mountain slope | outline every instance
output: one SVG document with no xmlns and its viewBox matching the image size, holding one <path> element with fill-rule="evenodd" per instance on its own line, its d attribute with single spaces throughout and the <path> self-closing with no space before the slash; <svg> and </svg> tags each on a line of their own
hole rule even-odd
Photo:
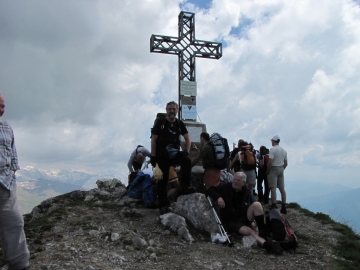
<svg viewBox="0 0 360 270">
<path fill-rule="evenodd" d="M 327 195 L 320 196 L 299 200 L 299 204 L 304 207 L 314 212 L 321 212 L 330 215 L 333 219 L 343 223 L 347 224 L 351 227 L 358 232 L 360 232 L 360 188 L 341 192 L 334 192 Z"/>
<path fill-rule="evenodd" d="M 25 220 L 25 225 L 28 242 L 32 256 L 30 261 L 32 269 L 139 269 L 291 269 L 335 269 L 333 262 L 335 256 L 332 249 L 332 244 L 339 233 L 333 231 L 331 226 L 322 224 L 314 218 L 306 216 L 300 211 L 290 206 L 287 217 L 293 227 L 298 231 L 299 243 L 297 254 L 285 253 L 281 256 L 275 256 L 258 247 L 249 248 L 242 245 L 241 239 L 237 238 L 234 248 L 218 244 L 211 243 L 209 235 L 191 228 L 190 232 L 195 241 L 190 243 L 159 223 L 158 209 L 149 209 L 135 201 L 126 200 L 122 203 L 111 189 L 100 190 L 94 191 L 77 191 L 56 197 L 41 204 L 52 210 L 49 214 L 44 208 L 39 213 L 46 213 L 34 218 L 27 214 Z"/>
</svg>

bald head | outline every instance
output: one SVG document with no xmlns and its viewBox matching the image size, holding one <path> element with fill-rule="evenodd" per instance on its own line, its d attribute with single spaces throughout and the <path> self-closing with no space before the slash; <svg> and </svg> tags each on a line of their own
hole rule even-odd
<svg viewBox="0 0 360 270">
<path fill-rule="evenodd" d="M 136 161 L 141 164 L 143 163 L 145 158 L 141 152 L 139 152 L 136 156 Z"/>
</svg>

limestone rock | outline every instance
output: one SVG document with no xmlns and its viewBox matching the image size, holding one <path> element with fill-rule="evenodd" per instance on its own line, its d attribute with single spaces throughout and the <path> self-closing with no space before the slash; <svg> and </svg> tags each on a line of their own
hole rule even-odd
<svg viewBox="0 0 360 270">
<path fill-rule="evenodd" d="M 111 197 L 117 198 L 121 198 L 127 194 L 127 189 L 123 186 L 118 186 L 120 187 L 115 187 L 114 191 L 111 193 Z"/>
<path fill-rule="evenodd" d="M 141 212 L 139 210 L 127 207 L 124 207 L 120 212 L 120 216 L 123 218 L 135 217 L 139 217 L 143 216 Z"/>
<path fill-rule="evenodd" d="M 250 236 L 244 236 L 243 238 L 242 236 L 241 243 L 244 247 L 245 247 L 249 248 L 255 245 L 257 245 L 257 242 L 254 237 Z"/>
<path fill-rule="evenodd" d="M 41 202 L 40 206 L 43 208 L 47 208 L 51 206 L 53 203 L 53 198 L 48 198 L 50 199 L 47 199 L 42 202 Z"/>
<path fill-rule="evenodd" d="M 173 213 L 167 213 L 160 216 L 160 220 L 163 225 L 170 228 L 170 230 L 175 231 L 176 231 L 182 227 L 187 225 L 184 217 L 178 215 Z"/>
<path fill-rule="evenodd" d="M 106 189 L 111 188 L 116 188 L 114 187 L 118 186 L 122 185 L 121 181 L 115 178 L 111 179 L 107 179 L 103 178 L 102 179 L 98 179 L 96 183 L 99 189 L 104 188 Z"/>
<path fill-rule="evenodd" d="M 117 205 L 121 206 L 131 204 L 138 203 L 142 201 L 139 199 L 135 199 L 131 198 L 126 195 L 122 197 L 117 203 Z"/>
<path fill-rule="evenodd" d="M 41 213 L 41 211 L 40 207 L 37 206 L 32 209 L 31 214 L 32 218 L 39 218 L 43 216 L 45 214 Z"/>
<path fill-rule="evenodd" d="M 118 233 L 112 233 L 111 236 L 111 240 L 112 242 L 117 241 L 120 237 Z"/>
<path fill-rule="evenodd" d="M 189 242 L 193 242 L 194 240 L 194 238 L 192 237 L 190 233 L 186 227 L 187 226 L 183 226 L 178 229 L 178 235 L 185 239 L 185 240 Z"/>
<path fill-rule="evenodd" d="M 96 230 L 90 230 L 89 233 L 89 235 L 96 236 L 98 236 L 100 233 L 100 231 Z"/>
<path fill-rule="evenodd" d="M 90 201 L 95 198 L 94 197 L 93 195 L 87 195 L 84 200 L 85 202 Z"/>
<path fill-rule="evenodd" d="M 142 248 L 146 246 L 147 246 L 147 242 L 144 239 L 137 236 L 136 236 L 132 238 L 132 242 L 134 247 L 138 249 Z"/>
<path fill-rule="evenodd" d="M 182 216 L 188 221 L 196 228 L 203 231 L 207 231 L 208 233 L 217 232 L 218 228 L 214 214 L 207 199 L 204 194 L 198 193 L 182 196 L 178 198 L 174 211 L 177 214 Z"/>
<path fill-rule="evenodd" d="M 84 191 L 77 190 L 70 193 L 70 198 L 74 200 L 80 200 L 84 198 L 85 198 L 85 196 L 86 192 Z"/>
<path fill-rule="evenodd" d="M 98 194 L 102 196 L 110 196 L 110 192 L 104 190 L 100 190 Z"/>
</svg>

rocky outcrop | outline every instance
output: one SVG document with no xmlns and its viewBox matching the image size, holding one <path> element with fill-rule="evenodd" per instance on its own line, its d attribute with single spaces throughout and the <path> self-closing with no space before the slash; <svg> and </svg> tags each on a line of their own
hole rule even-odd
<svg viewBox="0 0 360 270">
<path fill-rule="evenodd" d="M 284 253 L 282 257 L 269 254 L 263 249 L 256 246 L 252 238 L 236 238 L 233 248 L 211 242 L 210 232 L 219 231 L 210 205 L 203 194 L 193 194 L 179 197 L 178 202 L 171 207 L 173 212 L 160 216 L 157 209 L 147 208 L 138 200 L 129 199 L 126 195 L 126 187 L 119 181 L 113 182 L 111 178 L 110 185 L 105 184 L 103 179 L 98 188 L 88 191 L 76 191 L 49 199 L 34 208 L 31 215 L 25 215 L 25 227 L 28 244 L 31 253 L 30 268 L 43 270 L 54 269 L 164 269 L 286 269 L 332 269 L 333 254 L 331 248 L 336 234 L 328 225 L 324 225 L 294 209 L 289 208 L 287 217 L 293 228 L 299 232 L 300 247 L 295 261 L 294 254 Z"/>
<path fill-rule="evenodd" d="M 195 229 L 206 232 L 210 235 L 212 233 L 220 232 L 213 210 L 204 194 L 198 193 L 188 195 L 180 196 L 174 204 L 172 208 L 174 212 L 160 216 L 161 223 L 171 231 L 179 235 L 188 242 L 195 241 L 187 227 L 187 222 Z M 129 198 L 127 195 L 127 190 L 120 180 L 115 179 L 100 179 L 96 182 L 98 187 L 89 191 L 74 191 L 70 193 L 69 197 L 74 200 L 80 200 L 91 203 L 95 206 L 102 207 L 105 201 L 109 204 L 114 204 L 121 207 L 141 203 L 141 200 Z M 39 218 L 52 212 L 67 204 L 68 200 L 59 200 L 51 198 L 44 201 L 38 206 L 33 209 L 31 213 L 32 218 Z M 126 207 L 124 207 L 119 214 L 122 217 L 132 217 L 141 216 L 138 210 Z M 252 240 L 245 240 L 245 246 L 251 246 Z"/>
<path fill-rule="evenodd" d="M 200 230 L 203 230 L 209 233 L 218 232 L 218 228 L 214 214 L 212 209 L 204 194 L 199 193 L 189 194 L 191 195 L 180 196 L 177 201 L 173 212 L 185 218 L 191 225 Z"/>
</svg>

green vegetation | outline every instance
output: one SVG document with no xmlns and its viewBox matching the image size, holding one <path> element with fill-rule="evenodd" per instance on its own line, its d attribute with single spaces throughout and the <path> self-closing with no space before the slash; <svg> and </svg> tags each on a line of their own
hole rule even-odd
<svg viewBox="0 0 360 270">
<path fill-rule="evenodd" d="M 337 269 L 355 270 L 359 269 L 360 261 L 360 236 L 353 231 L 348 225 L 339 223 L 335 221 L 328 215 L 321 213 L 313 213 L 308 210 L 303 208 L 296 203 L 290 203 L 287 208 L 293 208 L 298 210 L 303 213 L 307 216 L 315 218 L 323 224 L 328 224 L 332 226 L 334 230 L 340 233 L 337 244 L 333 246 L 335 254 L 338 258 L 333 260 Z"/>
</svg>

